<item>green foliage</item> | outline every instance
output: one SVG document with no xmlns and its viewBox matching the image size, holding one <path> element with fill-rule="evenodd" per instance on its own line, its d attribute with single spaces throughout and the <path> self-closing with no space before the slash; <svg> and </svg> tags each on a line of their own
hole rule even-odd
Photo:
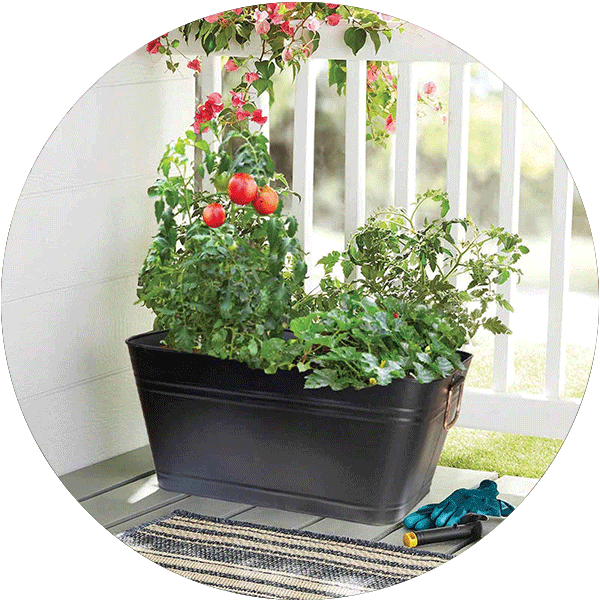
<svg viewBox="0 0 600 600">
<path fill-rule="evenodd" d="M 389 384 L 394 378 L 411 377 L 424 384 L 463 368 L 458 351 L 482 326 L 494 333 L 509 333 L 499 318 L 488 315 L 488 308 L 496 304 L 511 310 L 499 286 L 522 272 L 514 265 L 527 250 L 520 237 L 493 226 L 481 232 L 470 218 L 447 218 L 450 208 L 447 194 L 435 189 L 420 196 L 412 212 L 391 208 L 379 210 L 355 233 L 344 252 L 332 252 L 318 261 L 326 271 L 316 292 L 305 295 L 303 286 L 307 270 L 303 251 L 296 237 L 298 225 L 293 216 L 283 216 L 281 201 L 273 214 L 264 218 L 250 206 L 232 204 L 225 191 L 232 173 L 249 172 L 260 186 L 274 185 L 281 200 L 293 194 L 283 176 L 275 172 L 266 138 L 259 132 L 250 132 L 247 120 L 238 120 L 232 106 L 224 106 L 216 93 L 197 112 L 193 130 L 168 145 L 158 167 L 160 178 L 147 192 L 153 201 L 158 230 L 140 272 L 137 300 L 155 312 L 155 328 L 168 330 L 165 342 L 170 348 L 240 361 L 271 374 L 282 368 L 305 372 L 307 388 L 330 387 L 335 390 Z M 210 229 L 201 216 L 206 206 L 216 202 L 225 208 L 226 220 L 222 226 Z M 427 202 L 439 206 L 440 216 L 417 225 L 419 208 Z M 200 191 L 196 178 L 209 179 L 216 191 Z M 199 132 L 211 132 L 211 144 Z M 294 337 L 284 335 L 288 326 Z"/>
<path fill-rule="evenodd" d="M 292 320 L 290 327 L 296 339 L 286 342 L 296 356 L 296 364 L 299 369 L 309 371 L 305 385 L 310 388 L 329 386 L 336 391 L 350 386 L 359 389 L 374 385 L 388 385 L 393 379 L 411 375 L 419 381 L 425 383 L 450 375 L 454 370 L 464 368 L 456 351 L 457 346 L 460 342 L 460 331 L 456 331 L 439 313 L 425 306 L 404 304 L 394 297 L 384 298 L 379 307 L 374 301 L 358 292 L 341 294 L 336 308 L 325 311 L 315 311 Z"/>
<path fill-rule="evenodd" d="M 512 307 L 498 288 L 512 276 L 520 277 L 521 271 L 515 266 L 521 256 L 529 251 L 518 235 L 508 233 L 502 228 L 492 226 L 481 232 L 470 217 L 445 219 L 449 209 L 448 194 L 435 190 L 421 195 L 411 213 L 402 209 L 390 208 L 378 210 L 355 234 L 344 253 L 334 252 L 318 261 L 325 268 L 325 276 L 320 283 L 320 292 L 314 295 L 305 296 L 298 308 L 303 310 L 331 308 L 344 293 L 355 290 L 374 298 L 381 307 L 388 297 L 396 298 L 407 305 L 425 305 L 438 312 L 459 332 L 457 349 L 471 339 L 480 327 L 497 334 L 510 332 L 497 317 L 488 315 L 488 309 L 496 304 L 510 311 Z M 415 226 L 418 210 L 427 201 L 440 204 L 440 218 L 425 220 L 422 227 Z M 344 281 L 340 280 L 333 271 L 338 265 L 344 273 Z"/>
</svg>

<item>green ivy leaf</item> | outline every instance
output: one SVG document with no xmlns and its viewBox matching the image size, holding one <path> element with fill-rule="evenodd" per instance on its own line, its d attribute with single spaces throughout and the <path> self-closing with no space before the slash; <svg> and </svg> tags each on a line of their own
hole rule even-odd
<svg viewBox="0 0 600 600">
<path fill-rule="evenodd" d="M 365 45 L 367 37 L 367 33 L 364 29 L 357 27 L 351 27 L 347 29 L 344 35 L 344 41 L 351 50 L 355 56 L 361 48 Z"/>
</svg>

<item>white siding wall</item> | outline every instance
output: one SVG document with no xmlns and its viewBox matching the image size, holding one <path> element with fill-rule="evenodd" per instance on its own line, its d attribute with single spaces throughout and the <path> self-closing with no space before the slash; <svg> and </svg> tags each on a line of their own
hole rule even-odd
<svg viewBox="0 0 600 600">
<path fill-rule="evenodd" d="M 151 313 L 142 307 L 134 306 L 137 273 L 155 229 L 152 204 L 144 191 L 156 179 L 156 166 L 166 144 L 184 131 L 193 119 L 194 78 L 168 73 L 159 57 L 149 57 L 142 49 L 120 63 L 97 82 L 68 112 L 43 148 L 28 177 L 14 215 L 7 244 L 2 279 L 2 325 L 8 363 L 16 394 L 32 433 L 51 466 L 59 475 L 146 444 L 147 440 L 124 338 L 151 328 Z"/>
</svg>

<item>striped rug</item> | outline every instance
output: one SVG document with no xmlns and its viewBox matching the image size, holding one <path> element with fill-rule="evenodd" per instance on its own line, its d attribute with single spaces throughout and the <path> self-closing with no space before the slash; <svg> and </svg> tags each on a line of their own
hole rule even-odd
<svg viewBox="0 0 600 600">
<path fill-rule="evenodd" d="M 178 510 L 168 516 L 119 534 L 120 539 L 143 556 L 172 571 L 196 581 L 226 590 L 257 597 L 308 600 L 342 597 L 360 594 L 394 585 L 437 567 L 453 557 L 447 555 L 413 550 L 377 542 L 362 541 L 207 517 Z"/>
</svg>

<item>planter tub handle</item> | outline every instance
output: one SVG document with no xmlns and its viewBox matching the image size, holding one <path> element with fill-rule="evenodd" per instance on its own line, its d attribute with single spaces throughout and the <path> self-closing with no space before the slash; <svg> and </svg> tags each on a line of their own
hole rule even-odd
<svg viewBox="0 0 600 600">
<path fill-rule="evenodd" d="M 465 375 L 460 375 L 449 387 L 444 419 L 444 428 L 447 432 L 453 427 L 459 417 L 460 411 L 465 378 Z M 451 421 L 449 421 L 451 401 L 455 395 L 457 396 L 455 414 Z"/>
</svg>

